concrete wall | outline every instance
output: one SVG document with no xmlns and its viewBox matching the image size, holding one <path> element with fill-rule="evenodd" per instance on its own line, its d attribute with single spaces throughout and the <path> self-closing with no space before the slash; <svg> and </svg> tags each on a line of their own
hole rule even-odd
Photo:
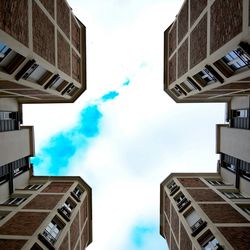
<svg viewBox="0 0 250 250">
<path fill-rule="evenodd" d="M 13 131 L 4 132 L 0 133 L 0 166 L 3 165 L 7 164 L 14 161 L 27 156 L 33 155 L 34 151 L 33 138 L 33 127 L 25 127 L 24 129 Z"/>
<path fill-rule="evenodd" d="M 0 111 L 18 111 L 18 105 L 16 99 L 12 98 L 0 98 Z"/>
<path fill-rule="evenodd" d="M 248 96 L 243 96 L 241 97 L 233 97 L 231 101 L 231 109 L 242 109 L 249 108 L 250 106 L 250 97 Z"/>
<path fill-rule="evenodd" d="M 219 138 L 220 144 L 219 142 L 218 148 L 220 153 L 224 153 L 229 155 L 247 162 L 250 162 L 250 153 L 249 155 L 250 149 L 250 132 L 247 130 L 241 129 L 237 129 L 225 127 L 220 127 L 219 132 Z"/>
</svg>

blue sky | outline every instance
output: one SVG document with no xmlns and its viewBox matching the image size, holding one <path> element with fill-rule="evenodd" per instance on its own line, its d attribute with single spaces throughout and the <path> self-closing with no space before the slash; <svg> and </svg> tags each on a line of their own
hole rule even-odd
<svg viewBox="0 0 250 250">
<path fill-rule="evenodd" d="M 73 104 L 33 105 L 24 105 L 24 124 L 35 124 L 36 156 L 33 160 L 36 174 L 51 175 L 79 175 L 93 188 L 93 243 L 87 248 L 91 250 L 164 250 L 168 247 L 159 234 L 159 183 L 172 172 L 207 172 L 216 170 L 215 137 L 215 123 L 224 123 L 224 104 L 175 104 L 163 90 L 163 32 L 170 25 L 181 6 L 183 0 L 85 0 L 81 1 L 70 0 L 69 3 L 77 16 L 87 27 L 87 91 Z"/>
</svg>

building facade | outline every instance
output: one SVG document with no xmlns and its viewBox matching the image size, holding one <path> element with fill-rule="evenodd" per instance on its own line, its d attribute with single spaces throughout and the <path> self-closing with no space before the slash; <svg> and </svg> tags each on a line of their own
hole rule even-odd
<svg viewBox="0 0 250 250">
<path fill-rule="evenodd" d="M 14 249 L 31 249 L 35 250 L 52 249 L 84 249 L 92 242 L 92 225 L 91 188 L 79 177 L 59 177 L 37 176 L 32 176 L 32 167 L 27 163 L 27 171 L 15 176 L 14 180 L 16 188 L 10 197 L 5 197 L 1 195 L 0 214 L 0 248 L 9 250 Z M 0 187 L 2 192 L 4 185 L 8 185 L 8 183 L 3 183 Z"/>
<path fill-rule="evenodd" d="M 173 23 L 167 29 L 164 33 L 164 90 L 169 95 L 177 102 L 228 102 L 232 96 L 238 96 L 250 94 L 250 4 L 248 0 L 202 0 L 198 1 L 194 0 L 185 0 L 182 7 Z"/>
<path fill-rule="evenodd" d="M 185 250 L 204 249 L 234 249 L 245 250 L 249 249 L 250 243 L 250 238 L 249 234 L 250 226 L 250 121 L 250 96 L 238 96 L 232 98 L 227 106 L 227 123 L 216 125 L 216 153 L 220 156 L 218 161 L 217 172 L 213 173 L 186 173 L 172 174 L 165 179 L 161 184 L 160 191 L 160 233 L 166 240 L 170 249 L 181 249 Z"/>
<path fill-rule="evenodd" d="M 195 250 L 193 249 L 226 250 L 236 249 L 239 250 L 245 250 L 249 249 L 250 243 L 250 238 L 249 234 L 250 226 L 250 198 L 249 179 L 241 176 L 241 188 L 236 188 L 234 183 L 235 179 L 231 171 L 222 165 L 218 173 L 184 173 L 172 174 L 165 179 L 161 184 L 160 225 L 160 233 L 166 240 L 170 249 Z M 248 189 L 245 188 L 247 184 Z"/>
<path fill-rule="evenodd" d="M 17 98 L 19 103 L 73 102 L 86 90 L 86 28 L 73 13 L 66 0 L 27 0 L 17 1 L 2 0 L 0 3 L 0 97 L 9 98 Z"/>
</svg>

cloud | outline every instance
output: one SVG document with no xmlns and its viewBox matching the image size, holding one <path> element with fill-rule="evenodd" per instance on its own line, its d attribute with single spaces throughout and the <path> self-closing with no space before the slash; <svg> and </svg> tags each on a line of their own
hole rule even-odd
<svg viewBox="0 0 250 250">
<path fill-rule="evenodd" d="M 103 102 L 110 100 L 111 100 L 118 96 L 119 94 L 119 93 L 115 91 L 111 91 L 107 94 L 106 94 L 102 97 L 102 101 L 105 101 Z"/>
<path fill-rule="evenodd" d="M 90 143 L 89 139 L 93 138 L 98 136 L 100 132 L 99 124 L 102 117 L 103 116 L 100 110 L 100 106 L 104 103 L 113 100 L 120 94 L 115 91 L 111 91 L 94 101 L 97 104 L 90 104 L 83 108 L 79 115 L 79 118 L 76 125 L 67 130 L 55 134 L 48 140 L 46 145 L 41 148 L 36 155 L 31 161 L 35 167 L 35 173 L 39 175 L 60 175 L 67 174 L 69 164 L 72 159 L 76 153 L 81 149 L 81 151 L 86 151 Z"/>
</svg>

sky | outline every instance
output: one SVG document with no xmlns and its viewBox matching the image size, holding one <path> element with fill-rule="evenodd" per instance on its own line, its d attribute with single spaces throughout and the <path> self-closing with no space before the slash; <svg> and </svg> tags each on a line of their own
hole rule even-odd
<svg viewBox="0 0 250 250">
<path fill-rule="evenodd" d="M 176 104 L 163 90 L 163 32 L 173 21 L 183 2 L 183 0 L 69 0 L 74 13 L 87 27 L 87 90 L 74 104 L 24 105 L 24 125 L 35 125 L 36 156 L 33 160 L 35 175 L 80 175 L 93 189 L 93 241 L 87 250 L 167 250 L 167 244 L 159 234 L 159 209 L 160 183 L 172 172 L 215 172 L 218 157 L 215 153 L 215 124 L 224 122 L 224 104 Z"/>
</svg>

